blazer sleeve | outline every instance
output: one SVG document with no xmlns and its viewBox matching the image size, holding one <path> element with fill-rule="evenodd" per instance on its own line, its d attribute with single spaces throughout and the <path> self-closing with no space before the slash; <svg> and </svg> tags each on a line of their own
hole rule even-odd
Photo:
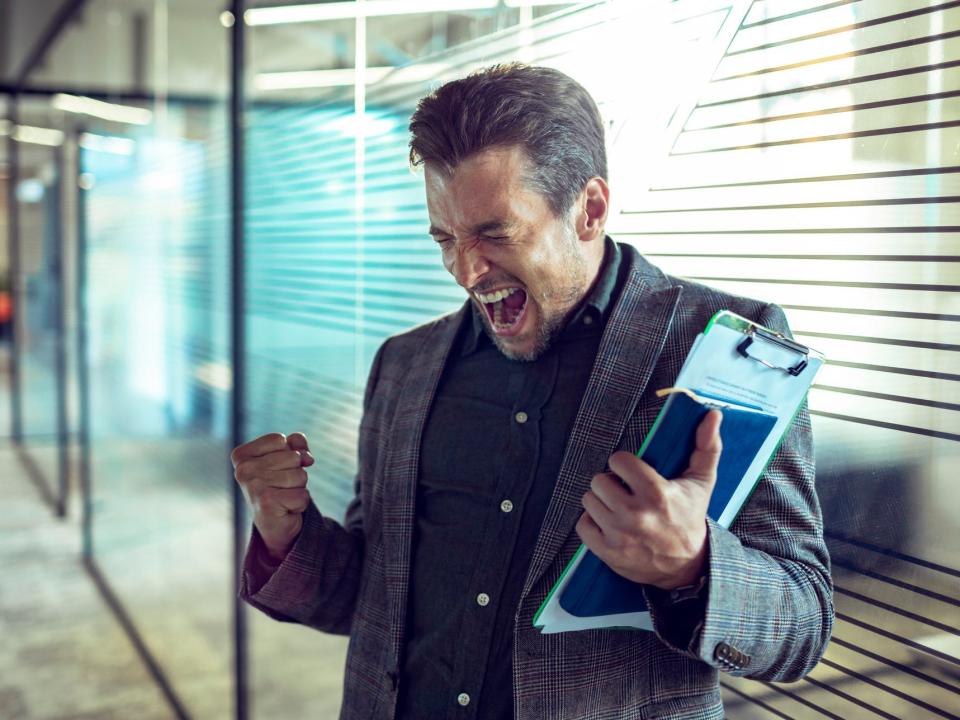
<svg viewBox="0 0 960 720">
<path fill-rule="evenodd" d="M 823 538 L 822 517 L 814 486 L 813 446 L 809 415 L 805 401 L 751 497 L 728 531 L 708 518 L 709 561 L 704 615 L 694 632 L 677 634 L 675 625 L 671 627 L 671 613 L 655 600 L 651 605 L 652 618 L 658 637 L 676 650 L 734 675 L 773 681 L 791 681 L 801 678 L 819 662 L 831 637 L 834 615 L 829 555 Z M 788 335 L 789 330 L 781 308 L 768 304 L 757 322 Z"/>
<path fill-rule="evenodd" d="M 300 623 L 322 631 L 337 634 L 349 634 L 363 570 L 364 552 L 364 532 L 362 495 L 363 479 L 358 471 L 354 483 L 354 496 L 348 507 L 343 524 L 323 516 L 312 501 L 303 515 L 303 526 L 291 549 L 280 564 L 274 568 L 265 558 L 265 547 L 257 529 L 253 528 L 241 570 L 238 597 L 278 621 Z M 382 346 L 373 361 L 364 396 L 364 412 L 368 410 L 379 375 L 383 350 Z"/>
</svg>

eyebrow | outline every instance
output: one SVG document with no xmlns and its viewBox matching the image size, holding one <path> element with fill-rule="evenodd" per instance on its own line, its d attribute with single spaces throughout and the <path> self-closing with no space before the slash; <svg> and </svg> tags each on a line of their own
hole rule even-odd
<svg viewBox="0 0 960 720">
<path fill-rule="evenodd" d="M 511 226 L 508 222 L 499 220 L 493 220 L 476 224 L 470 230 L 472 234 L 486 234 L 498 232 L 503 232 L 509 230 Z M 432 236 L 443 235 L 451 235 L 451 233 L 436 226 L 431 225 L 427 233 Z"/>
</svg>

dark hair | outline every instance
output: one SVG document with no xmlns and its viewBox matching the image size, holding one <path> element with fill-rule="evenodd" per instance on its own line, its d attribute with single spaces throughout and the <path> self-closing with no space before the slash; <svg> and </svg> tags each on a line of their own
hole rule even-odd
<svg viewBox="0 0 960 720">
<path fill-rule="evenodd" d="M 570 77 L 554 69 L 512 63 L 493 66 L 445 84 L 420 100 L 410 122 L 410 161 L 413 167 L 427 162 L 438 163 L 449 171 L 473 154 L 497 146 L 521 145 L 532 165 L 528 182 L 545 197 L 554 214 L 559 217 L 568 210 L 589 179 L 595 176 L 608 179 L 603 124 L 597 105 L 585 89 Z"/>
</svg>

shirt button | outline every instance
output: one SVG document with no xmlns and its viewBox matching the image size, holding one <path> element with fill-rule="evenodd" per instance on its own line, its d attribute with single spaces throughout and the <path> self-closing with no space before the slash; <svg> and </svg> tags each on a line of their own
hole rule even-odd
<svg viewBox="0 0 960 720">
<path fill-rule="evenodd" d="M 462 693 L 458 695 L 457 700 L 460 705 L 465 707 L 469 704 L 470 700 L 470 696 L 466 693 Z"/>
<path fill-rule="evenodd" d="M 592 316 L 588 314 L 583 319 L 583 323 L 586 325 L 591 325 L 593 322 L 593 318 Z"/>
<path fill-rule="evenodd" d="M 508 499 L 501 501 L 500 507 L 501 511 L 505 513 L 510 513 L 513 509 L 513 503 Z"/>
<path fill-rule="evenodd" d="M 516 413 L 515 418 L 516 421 L 521 424 L 525 423 L 528 419 L 528 415 L 525 412 L 521 411 Z"/>
<path fill-rule="evenodd" d="M 476 599 L 478 605 L 483 606 L 487 606 L 490 601 L 490 597 L 485 593 L 479 593 Z"/>
</svg>

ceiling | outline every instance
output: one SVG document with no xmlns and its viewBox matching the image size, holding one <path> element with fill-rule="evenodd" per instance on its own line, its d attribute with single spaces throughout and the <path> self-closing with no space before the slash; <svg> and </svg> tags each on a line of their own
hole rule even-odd
<svg viewBox="0 0 960 720">
<path fill-rule="evenodd" d="M 223 16 L 230 0 L 0 0 L 0 118 L 9 117 L 9 93 L 18 88 L 17 120 L 22 125 L 69 130 L 85 119 L 52 107 L 51 98 L 58 92 L 95 97 L 109 102 L 155 108 L 163 98 L 222 103 L 228 99 L 230 83 L 230 32 Z M 352 18 L 248 27 L 246 61 L 248 99 L 257 100 L 299 98 L 327 91 L 310 88 L 298 90 L 266 89 L 259 79 L 288 72 L 346 70 L 348 78 L 355 59 L 355 24 Z M 493 8 L 373 17 L 366 21 L 367 66 L 377 68 L 393 67 L 413 62 L 450 47 L 485 36 L 518 22 L 519 11 L 502 0 Z M 300 4 L 296 0 L 248 1 L 248 8 Z M 534 7 L 532 18 L 547 14 L 571 2 Z M 24 160 L 35 155 L 46 157 L 50 150 L 22 145 Z M 0 167 L 4 163 L 7 143 L 0 136 Z M 448 3 L 438 0 L 437 9 L 443 9 Z"/>
<path fill-rule="evenodd" d="M 0 93 L 11 90 L 21 80 L 21 89 L 72 89 L 90 94 L 145 95 L 225 96 L 229 83 L 229 31 L 221 21 L 229 0 L 0 0 Z M 379 67 L 402 65 L 435 52 L 490 33 L 516 22 L 519 12 L 501 0 L 497 6 L 486 9 L 424 13 L 370 18 L 367 22 L 367 65 Z M 303 71 L 350 68 L 354 66 L 354 20 L 345 19 L 248 27 L 247 69 L 249 73 Z M 248 7 L 319 3 L 293 0 L 271 0 L 267 2 L 248 2 Z M 536 7 L 537 16 L 557 6 Z M 436 7 L 441 11 L 447 3 L 437 0 Z"/>
</svg>

